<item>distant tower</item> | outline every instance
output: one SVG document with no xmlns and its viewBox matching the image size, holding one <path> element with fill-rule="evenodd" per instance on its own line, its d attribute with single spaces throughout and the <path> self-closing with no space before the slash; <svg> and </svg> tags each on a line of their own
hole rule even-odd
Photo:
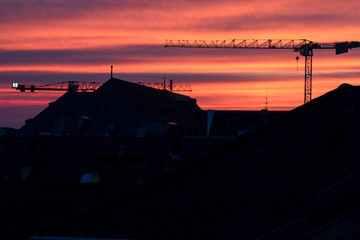
<svg viewBox="0 0 360 240">
<path fill-rule="evenodd" d="M 266 94 L 265 109 L 262 109 L 261 112 L 263 123 L 263 124 L 267 123 L 269 118 L 268 107 L 267 92 L 267 88 L 266 90 Z"/>
<path fill-rule="evenodd" d="M 111 80 L 113 77 L 113 66 L 111 64 Z"/>
</svg>

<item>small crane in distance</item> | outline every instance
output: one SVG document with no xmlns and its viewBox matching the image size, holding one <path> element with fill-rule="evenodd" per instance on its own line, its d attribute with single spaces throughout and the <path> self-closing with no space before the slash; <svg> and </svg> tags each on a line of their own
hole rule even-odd
<svg viewBox="0 0 360 240">
<path fill-rule="evenodd" d="M 138 82 L 139 85 L 141 85 L 157 89 L 162 90 L 166 90 L 171 92 L 178 91 L 182 91 L 191 92 L 192 90 L 190 85 L 177 85 L 173 83 L 173 79 L 172 81 L 171 79 L 169 84 L 165 83 L 157 82 Z"/>
<path fill-rule="evenodd" d="M 27 85 L 15 83 L 12 84 L 12 88 L 19 90 L 24 93 L 26 90 L 30 90 L 30 92 L 39 91 L 58 91 L 79 92 L 91 92 L 97 90 L 101 85 L 101 83 L 97 82 L 91 82 L 71 81 L 68 81 L 64 82 L 56 83 L 41 85 Z"/>
<path fill-rule="evenodd" d="M 19 92 L 24 92 L 27 90 L 31 92 L 42 90 L 40 91 L 56 91 L 79 92 L 92 92 L 98 89 L 103 83 L 97 82 L 93 82 L 71 81 L 64 81 L 66 82 L 53 83 L 49 84 L 39 85 L 20 84 L 16 82 L 12 83 L 12 88 L 21 91 Z M 165 80 L 166 77 L 164 75 L 164 83 L 144 82 L 138 82 L 137 84 L 157 89 L 171 91 L 169 92 L 178 91 L 187 91 L 191 92 L 191 85 L 178 85 L 173 83 L 173 80 L 170 80 L 170 84 L 167 84 Z M 113 79 L 113 66 L 111 66 L 111 70 L 110 75 L 111 79 Z"/>
<path fill-rule="evenodd" d="M 259 40 L 233 39 L 231 40 L 166 40 L 166 44 L 164 47 L 194 48 L 217 48 L 240 49 L 291 49 L 296 52 L 300 52 L 300 55 L 305 57 L 305 75 L 304 98 L 304 103 L 311 101 L 312 95 L 312 65 L 313 49 L 336 49 L 336 55 L 348 52 L 349 49 L 360 47 L 360 42 L 356 41 L 346 42 L 324 43 L 319 43 L 304 39 L 295 39 L 291 40 L 287 39 L 271 40 L 273 39 Z"/>
<path fill-rule="evenodd" d="M 171 78 L 169 84 L 166 83 L 166 76 L 164 76 L 163 79 L 163 83 L 159 82 L 138 82 L 139 85 L 141 85 L 157 89 L 162 90 L 166 90 L 171 92 L 176 91 L 185 91 L 190 92 L 192 91 L 191 86 L 191 85 L 174 84 L 174 82 Z"/>
<path fill-rule="evenodd" d="M 64 82 L 50 84 L 40 85 L 30 85 L 15 83 L 13 83 L 11 87 L 22 92 L 28 91 L 32 92 L 39 91 L 56 91 L 79 92 L 92 92 L 96 90 L 100 87 L 102 83 L 98 82 L 89 82 L 69 81 Z M 182 85 L 174 84 L 172 79 L 169 84 L 165 83 L 151 82 L 138 82 L 137 84 L 157 89 L 162 90 L 166 90 L 171 92 L 178 91 L 186 91 L 191 92 L 191 85 Z"/>
</svg>

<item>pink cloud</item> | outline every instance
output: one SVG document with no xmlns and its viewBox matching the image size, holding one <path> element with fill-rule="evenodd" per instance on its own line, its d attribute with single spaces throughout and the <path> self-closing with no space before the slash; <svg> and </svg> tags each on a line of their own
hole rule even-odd
<svg viewBox="0 0 360 240">
<path fill-rule="evenodd" d="M 129 0 L 77 1 L 63 0 L 35 1 L 8 0 L 0 2 L 0 91 L 0 116 L 8 116 L 14 119 L 20 117 L 14 113 L 15 109 L 34 114 L 42 107 L 46 106 L 53 97 L 45 95 L 21 95 L 5 89 L 14 81 L 34 83 L 45 83 L 71 80 L 106 81 L 109 77 L 109 66 L 114 64 L 115 76 L 129 81 L 161 81 L 161 77 L 165 74 L 180 83 L 193 84 L 194 91 L 190 93 L 204 108 L 262 108 L 264 100 L 263 92 L 268 86 L 272 105 L 277 108 L 289 108 L 302 104 L 304 59 L 299 60 L 299 69 L 297 73 L 295 57 L 299 54 L 291 51 L 262 50 L 208 49 L 164 49 L 165 39 L 209 39 L 258 38 L 262 39 L 281 38 L 306 38 L 318 42 L 355 41 L 360 39 L 358 15 L 360 7 L 360 2 L 353 0 L 342 3 L 331 0 L 327 1 L 295 0 L 284 1 L 278 0 L 271 1 L 199 0 L 161 1 Z M 360 49 L 355 49 L 347 54 L 335 56 L 334 51 L 314 51 L 313 66 L 314 96 L 318 96 L 336 87 L 344 81 L 358 85 L 360 57 Z M 11 110 L 4 105 L 10 104 L 15 107 Z M 238 91 L 233 92 L 235 84 Z"/>
</svg>

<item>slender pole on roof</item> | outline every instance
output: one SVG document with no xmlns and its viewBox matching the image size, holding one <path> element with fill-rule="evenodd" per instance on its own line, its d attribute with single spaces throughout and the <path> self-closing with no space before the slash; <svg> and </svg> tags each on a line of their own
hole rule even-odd
<svg viewBox="0 0 360 240">
<path fill-rule="evenodd" d="M 113 66 L 111 64 L 111 80 L 113 77 Z"/>
<path fill-rule="evenodd" d="M 267 112 L 268 108 L 268 102 L 267 89 L 266 90 L 266 100 L 265 105 L 266 103 L 265 109 Z"/>
<path fill-rule="evenodd" d="M 163 86 L 165 91 L 166 89 L 166 76 L 164 74 L 164 85 Z"/>
</svg>

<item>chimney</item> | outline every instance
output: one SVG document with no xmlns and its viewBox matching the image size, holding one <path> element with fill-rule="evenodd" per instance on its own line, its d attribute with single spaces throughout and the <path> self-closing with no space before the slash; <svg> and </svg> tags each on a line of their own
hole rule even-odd
<svg viewBox="0 0 360 240">
<path fill-rule="evenodd" d="M 262 123 L 264 124 L 268 122 L 269 118 L 269 114 L 268 109 L 262 109 L 261 111 Z"/>
<path fill-rule="evenodd" d="M 173 89 L 173 80 L 170 80 L 170 90 L 172 93 Z"/>
</svg>

